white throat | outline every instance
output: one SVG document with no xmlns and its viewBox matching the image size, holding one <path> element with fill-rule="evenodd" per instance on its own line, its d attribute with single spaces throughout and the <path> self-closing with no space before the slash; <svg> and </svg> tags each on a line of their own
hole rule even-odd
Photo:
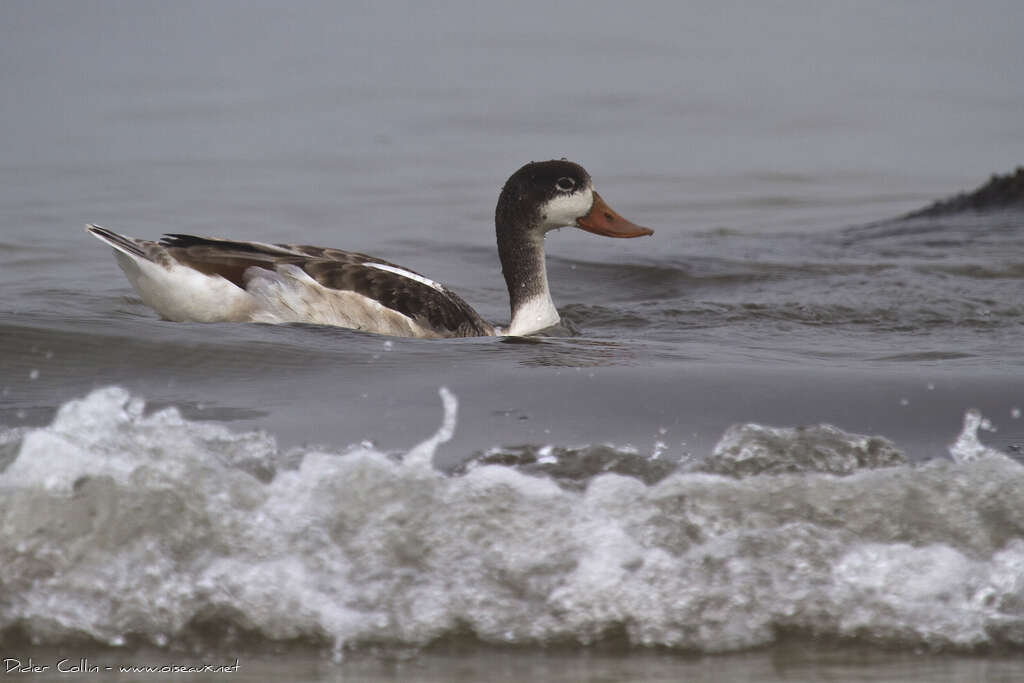
<svg viewBox="0 0 1024 683">
<path fill-rule="evenodd" d="M 559 314 L 550 296 L 549 291 L 545 288 L 544 292 L 526 301 L 515 310 L 509 327 L 506 334 L 510 336 L 528 336 L 557 324 L 560 320 Z"/>
<path fill-rule="evenodd" d="M 506 334 L 510 336 L 526 336 L 540 331 L 556 324 L 560 321 L 560 317 L 551 297 L 547 277 L 543 237 L 538 235 L 535 239 L 538 277 L 531 283 L 519 283 L 523 289 L 533 284 L 533 295 L 521 300 L 519 304 L 512 312 L 512 318 Z"/>
</svg>

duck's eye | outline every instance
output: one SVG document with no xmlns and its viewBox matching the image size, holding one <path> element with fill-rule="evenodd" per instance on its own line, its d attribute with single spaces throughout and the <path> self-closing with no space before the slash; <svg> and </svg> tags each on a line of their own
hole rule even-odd
<svg viewBox="0 0 1024 683">
<path fill-rule="evenodd" d="M 556 182 L 556 189 L 563 192 L 569 192 L 575 189 L 576 185 L 576 181 L 570 177 L 561 177 Z"/>
</svg>

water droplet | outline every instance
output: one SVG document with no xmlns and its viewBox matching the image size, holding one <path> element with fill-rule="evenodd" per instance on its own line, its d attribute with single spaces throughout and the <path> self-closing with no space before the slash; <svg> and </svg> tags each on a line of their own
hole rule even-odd
<svg viewBox="0 0 1024 683">
<path fill-rule="evenodd" d="M 29 374 L 29 378 L 32 382 L 33 381 L 37 380 L 40 374 L 38 369 L 32 369 Z"/>
<path fill-rule="evenodd" d="M 900 401 L 900 405 L 903 406 L 908 406 L 909 404 L 909 399 L 905 398 L 901 398 Z"/>
</svg>

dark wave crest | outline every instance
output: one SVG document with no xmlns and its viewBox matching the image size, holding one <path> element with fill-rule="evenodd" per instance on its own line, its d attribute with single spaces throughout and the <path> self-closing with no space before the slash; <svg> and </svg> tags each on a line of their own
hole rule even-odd
<svg viewBox="0 0 1024 683">
<path fill-rule="evenodd" d="M 993 174 L 987 183 L 970 192 L 964 193 L 945 199 L 937 201 L 928 206 L 905 215 L 904 218 L 940 217 L 970 211 L 982 212 L 1009 209 L 1024 209 L 1024 167 L 1019 167 L 1012 173 L 1002 176 Z"/>
</svg>

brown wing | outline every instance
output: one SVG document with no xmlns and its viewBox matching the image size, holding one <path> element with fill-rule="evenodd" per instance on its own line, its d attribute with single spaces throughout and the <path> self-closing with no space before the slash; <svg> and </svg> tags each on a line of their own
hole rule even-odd
<svg viewBox="0 0 1024 683">
<path fill-rule="evenodd" d="M 326 259 L 343 263 L 377 263 L 394 266 L 385 261 L 363 254 L 335 249 L 301 245 L 271 244 L 225 240 L 181 234 L 165 234 L 159 242 L 175 260 L 203 273 L 211 275 L 219 275 L 240 287 L 245 288 L 244 270 L 254 266 L 273 270 L 275 265 L 284 264 L 300 265 L 311 258 Z"/>
<path fill-rule="evenodd" d="M 245 270 L 255 267 L 274 271 L 278 265 L 289 264 L 298 266 L 323 286 L 339 290 L 356 292 L 404 315 L 445 337 L 479 336 L 493 334 L 493 328 L 485 321 L 460 297 L 446 288 L 438 289 L 390 271 L 374 268 L 372 263 L 399 269 L 418 275 L 411 270 L 364 254 L 314 246 L 239 242 L 169 233 L 159 242 L 175 260 L 205 274 L 219 275 L 244 289 L 246 285 Z"/>
<path fill-rule="evenodd" d="M 323 286 L 337 290 L 352 291 L 377 301 L 381 304 L 410 318 L 422 326 L 431 329 L 444 337 L 460 337 L 481 336 L 493 334 L 493 327 L 485 321 L 458 295 L 443 287 L 439 289 L 395 273 L 375 268 L 365 262 L 318 259 L 312 259 L 298 265 Z M 393 265 L 373 260 L 384 265 Z"/>
</svg>

